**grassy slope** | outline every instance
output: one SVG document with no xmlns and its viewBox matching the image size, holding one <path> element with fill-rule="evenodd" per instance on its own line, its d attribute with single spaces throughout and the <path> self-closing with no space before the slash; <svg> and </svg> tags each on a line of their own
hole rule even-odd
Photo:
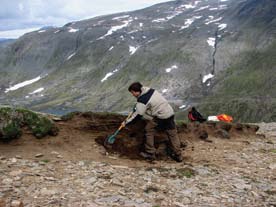
<svg viewBox="0 0 276 207">
<path fill-rule="evenodd" d="M 222 113 L 227 113 L 233 115 L 236 120 L 243 121 L 276 121 L 276 60 L 275 56 L 276 52 L 276 41 L 267 50 L 260 52 L 254 51 L 241 55 L 240 62 L 230 67 L 226 72 L 223 77 L 220 77 L 218 83 L 214 89 L 212 95 L 204 99 L 203 103 L 200 107 L 201 111 L 208 115 L 212 115 Z"/>
</svg>

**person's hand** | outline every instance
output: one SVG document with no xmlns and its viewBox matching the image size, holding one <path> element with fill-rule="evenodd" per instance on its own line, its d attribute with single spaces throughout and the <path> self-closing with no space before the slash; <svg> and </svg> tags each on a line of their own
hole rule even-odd
<svg viewBox="0 0 276 207">
<path fill-rule="evenodd" d="M 124 128 L 126 125 L 126 121 L 123 121 L 121 124 L 122 127 Z"/>
</svg>

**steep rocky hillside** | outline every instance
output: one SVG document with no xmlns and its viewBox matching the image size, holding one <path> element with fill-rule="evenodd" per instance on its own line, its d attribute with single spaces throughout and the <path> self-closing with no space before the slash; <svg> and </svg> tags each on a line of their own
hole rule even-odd
<svg viewBox="0 0 276 207">
<path fill-rule="evenodd" d="M 275 66 L 275 48 L 276 2 L 272 0 L 215 0 L 197 1 L 179 0 L 160 4 L 142 10 L 98 17 L 82 21 L 68 23 L 64 26 L 59 28 L 48 28 L 26 34 L 8 47 L 0 50 L 0 103 L 18 106 L 26 106 L 33 109 L 57 113 L 64 113 L 71 110 L 113 111 L 122 112 L 130 110 L 134 100 L 127 92 L 127 88 L 130 83 L 137 80 L 162 92 L 174 106 L 176 110 L 180 112 L 186 109 L 191 105 L 199 104 L 204 113 L 211 114 L 223 112 L 234 114 L 235 118 L 244 121 L 268 121 L 276 119 L 275 115 L 269 116 L 270 110 L 275 114 L 275 80 L 273 70 Z M 265 116 L 251 113 L 264 107 Z M 244 107 L 236 107 L 244 104 L 248 104 Z"/>
<path fill-rule="evenodd" d="M 4 48 L 10 44 L 16 41 L 14 40 L 16 39 L 10 39 L 0 38 L 0 48 Z"/>
</svg>

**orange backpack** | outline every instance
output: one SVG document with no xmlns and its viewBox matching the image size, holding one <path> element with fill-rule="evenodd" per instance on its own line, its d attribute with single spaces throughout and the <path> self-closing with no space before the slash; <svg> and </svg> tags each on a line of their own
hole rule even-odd
<svg viewBox="0 0 276 207">
<path fill-rule="evenodd" d="M 232 122 L 233 120 L 233 118 L 229 115 L 224 114 L 221 114 L 217 115 L 217 118 L 221 121 L 228 122 Z"/>
</svg>

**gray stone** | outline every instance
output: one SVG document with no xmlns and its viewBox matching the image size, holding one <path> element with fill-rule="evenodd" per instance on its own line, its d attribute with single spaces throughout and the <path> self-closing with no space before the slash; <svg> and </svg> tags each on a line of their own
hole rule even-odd
<svg viewBox="0 0 276 207">
<path fill-rule="evenodd" d="M 22 159 L 22 156 L 18 155 L 14 156 L 18 159 Z"/>
<path fill-rule="evenodd" d="M 0 156 L 0 160 L 5 160 L 8 159 L 4 156 Z"/>
<path fill-rule="evenodd" d="M 126 199 L 122 196 L 118 195 L 111 195 L 113 196 L 101 197 L 103 198 L 98 198 L 95 200 L 97 204 L 98 203 L 106 203 L 110 204 L 115 203 L 121 200 L 125 200 Z"/>
<path fill-rule="evenodd" d="M 97 178 L 96 177 L 92 177 L 87 180 L 87 184 L 92 185 L 97 182 Z"/>
<path fill-rule="evenodd" d="M 16 158 L 12 158 L 11 161 L 12 163 L 16 163 L 17 161 L 17 159 Z"/>
<path fill-rule="evenodd" d="M 228 139 L 230 138 L 230 136 L 228 132 L 226 130 L 222 129 L 218 129 L 217 131 L 216 129 L 216 135 L 221 138 Z"/>
<path fill-rule="evenodd" d="M 55 190 L 51 190 L 46 188 L 42 188 L 40 191 L 40 194 L 43 196 L 48 196 L 55 195 L 57 192 Z"/>
<path fill-rule="evenodd" d="M 22 175 L 23 171 L 21 170 L 16 170 L 11 172 L 10 171 L 9 175 L 14 177 Z"/>
<path fill-rule="evenodd" d="M 14 200 L 12 201 L 10 206 L 13 207 L 23 207 L 23 203 L 22 202 L 17 200 Z"/>
<path fill-rule="evenodd" d="M 36 158 L 43 157 L 44 155 L 40 153 L 35 155 Z"/>
<path fill-rule="evenodd" d="M 269 169 L 275 170 L 276 168 L 276 163 L 273 163 L 269 165 Z"/>
</svg>

